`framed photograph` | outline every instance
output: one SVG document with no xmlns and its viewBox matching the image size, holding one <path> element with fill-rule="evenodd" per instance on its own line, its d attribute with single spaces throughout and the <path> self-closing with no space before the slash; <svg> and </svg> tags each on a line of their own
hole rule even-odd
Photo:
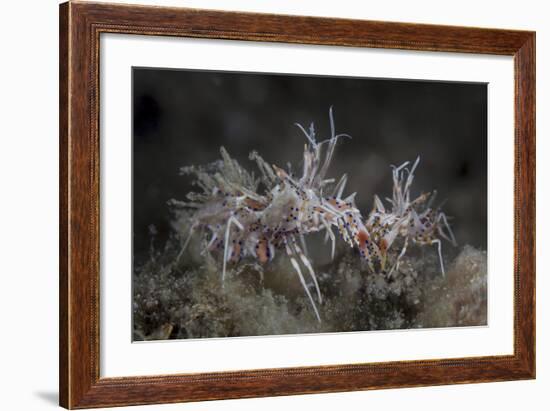
<svg viewBox="0 0 550 411">
<path fill-rule="evenodd" d="M 535 32 L 214 11 L 194 9 L 70 2 L 60 5 L 60 405 L 69 409 L 528 379 L 535 378 Z"/>
</svg>

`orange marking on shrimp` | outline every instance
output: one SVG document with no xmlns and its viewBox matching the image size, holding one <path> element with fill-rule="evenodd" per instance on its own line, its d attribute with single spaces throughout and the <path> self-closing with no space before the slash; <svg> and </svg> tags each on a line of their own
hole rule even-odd
<svg viewBox="0 0 550 411">
<path fill-rule="evenodd" d="M 244 204 L 248 207 L 256 211 L 260 211 L 264 209 L 265 209 L 265 205 L 256 200 L 250 198 L 246 198 L 244 201 Z"/>
<path fill-rule="evenodd" d="M 327 201 L 334 209 L 335 209 L 339 211 L 345 211 L 350 209 L 350 206 L 344 202 L 344 201 L 333 198 L 332 198 Z"/>
<path fill-rule="evenodd" d="M 387 251 L 388 247 L 388 241 L 384 238 L 383 237 L 380 241 L 379 247 L 381 252 L 384 253 Z"/>
<path fill-rule="evenodd" d="M 280 179 L 284 180 L 288 178 L 288 174 L 282 169 L 276 166 L 277 165 L 272 165 L 273 168 L 276 174 Z"/>
<path fill-rule="evenodd" d="M 256 255 L 261 264 L 266 264 L 269 259 L 269 254 L 268 256 L 269 251 L 267 243 L 268 242 L 264 239 L 260 240 L 259 240 L 256 246 Z"/>
<path fill-rule="evenodd" d="M 336 218 L 336 217 L 332 215 L 329 215 L 325 217 L 326 221 L 330 223 L 332 223 Z"/>
<path fill-rule="evenodd" d="M 360 230 L 357 235 L 357 240 L 361 249 L 363 249 L 367 248 L 367 245 L 368 241 L 370 238 L 368 234 L 365 230 Z"/>
<path fill-rule="evenodd" d="M 231 256 L 231 260 L 234 261 L 239 261 L 241 252 L 241 247 L 242 249 L 240 242 L 236 242 L 233 246 L 233 248 Z"/>
</svg>

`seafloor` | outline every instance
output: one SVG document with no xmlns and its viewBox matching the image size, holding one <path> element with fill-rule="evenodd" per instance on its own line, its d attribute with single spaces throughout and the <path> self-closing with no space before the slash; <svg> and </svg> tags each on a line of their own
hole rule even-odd
<svg viewBox="0 0 550 411">
<path fill-rule="evenodd" d="M 200 244 L 192 244 L 184 258 L 177 262 L 174 242 L 169 242 L 162 251 L 152 249 L 149 261 L 135 270 L 133 281 L 133 337 L 135 341 L 152 340 L 292 334 L 487 325 L 487 253 L 467 245 L 460 248 L 449 246 L 453 251 L 446 251 L 446 276 L 441 276 L 437 254 L 433 248 L 412 247 L 403 258 L 398 271 L 390 276 L 370 272 L 355 250 L 341 246 L 334 260 L 315 266 L 324 302 L 317 305 L 322 321 L 318 322 L 298 278 L 283 254 L 263 267 L 252 261 L 244 261 L 230 269 L 222 285 L 219 259 L 200 252 Z"/>
</svg>

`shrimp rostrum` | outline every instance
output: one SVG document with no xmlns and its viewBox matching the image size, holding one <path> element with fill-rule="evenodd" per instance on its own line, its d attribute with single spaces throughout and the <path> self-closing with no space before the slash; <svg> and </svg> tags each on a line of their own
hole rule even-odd
<svg viewBox="0 0 550 411">
<path fill-rule="evenodd" d="M 256 152 L 251 152 L 249 158 L 256 163 L 259 173 L 257 178 L 245 169 L 221 147 L 221 160 L 205 166 L 187 166 L 180 170 L 182 175 L 193 174 L 200 192 L 187 193 L 187 201 L 170 200 L 170 206 L 191 210 L 188 229 L 177 260 L 181 258 L 193 235 L 200 231 L 204 237 L 205 253 L 217 252 L 221 259 L 221 280 L 223 285 L 229 264 L 238 264 L 243 258 L 252 258 L 265 265 L 280 252 L 287 256 L 308 298 L 317 320 L 321 321 L 317 305 L 322 303 L 322 297 L 314 267 L 307 254 L 305 237 L 311 233 L 324 231 L 331 244 L 331 254 L 334 259 L 337 232 L 350 247 L 357 248 L 372 271 L 385 264 L 387 253 L 396 237 L 400 236 L 420 244 L 440 244 L 438 236 L 455 241 L 443 212 L 435 212 L 425 206 L 426 199 L 420 198 L 411 201 L 409 191 L 416 162 L 409 172 L 403 172 L 407 163 L 394 170 L 394 191 L 391 210 L 387 211 L 379 199 L 375 196 L 375 206 L 368 219 L 364 220 L 354 201 L 356 193 L 343 197 L 347 179 L 345 174 L 337 181 L 326 176 L 338 142 L 342 138 L 351 138 L 346 134 L 336 134 L 332 110 L 329 111 L 331 136 L 318 142 L 313 123 L 307 129 L 297 124 L 306 138 L 301 176 L 294 176 L 289 165 L 287 169 L 269 164 Z M 396 263 L 406 250 L 405 244 Z"/>
</svg>

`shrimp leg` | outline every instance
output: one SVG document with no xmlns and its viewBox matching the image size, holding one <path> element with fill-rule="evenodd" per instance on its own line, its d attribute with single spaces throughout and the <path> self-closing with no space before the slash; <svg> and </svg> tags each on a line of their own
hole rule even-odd
<svg viewBox="0 0 550 411">
<path fill-rule="evenodd" d="M 306 283 L 299 265 L 297 261 L 294 257 L 294 254 L 286 241 L 286 252 L 290 259 L 292 265 L 299 277 L 301 283 L 309 299 L 315 313 L 317 319 L 320 324 L 321 321 L 320 316 L 315 303 Z"/>
<path fill-rule="evenodd" d="M 226 265 L 228 260 L 229 248 L 229 240 L 231 225 L 234 224 L 241 230 L 245 229 L 244 228 L 240 222 L 233 216 L 231 216 L 228 220 L 225 234 L 224 255 L 223 259 L 222 282 L 222 288 L 225 277 L 226 271 Z"/>
<path fill-rule="evenodd" d="M 407 249 L 408 243 L 408 237 L 406 237 L 405 240 L 404 245 L 399 255 L 398 256 L 394 265 L 391 269 L 388 274 L 388 278 L 391 278 L 392 274 L 394 271 L 399 269 L 399 264 L 401 259 L 404 255 Z"/>
<path fill-rule="evenodd" d="M 335 251 L 335 240 L 336 242 L 335 236 L 330 226 L 326 220 L 322 215 L 320 219 L 321 221 L 325 227 L 327 235 L 328 235 L 331 240 L 331 257 L 332 261 L 334 259 Z"/>
<path fill-rule="evenodd" d="M 437 246 L 440 263 L 441 272 L 443 277 L 445 277 L 445 273 L 442 256 L 441 247 L 441 242 L 439 239 L 435 239 L 430 242 L 430 244 L 436 244 Z"/>
<path fill-rule="evenodd" d="M 181 249 L 176 258 L 175 263 L 178 264 L 190 241 L 194 232 L 196 225 L 194 224 L 192 224 L 189 229 L 187 237 Z"/>
<path fill-rule="evenodd" d="M 456 242 L 454 235 L 451 229 L 445 214 L 441 213 L 440 213 L 438 217 L 438 221 L 443 221 L 444 226 L 448 232 L 449 236 L 446 235 L 440 227 L 438 230 L 440 234 L 440 235 L 448 240 L 455 246 L 457 245 Z"/>
<path fill-rule="evenodd" d="M 298 246 L 294 243 L 293 247 L 295 252 L 300 258 L 305 267 L 307 268 L 315 286 L 319 301 L 319 303 L 322 303 L 322 298 L 319 286 L 316 275 L 310 262 L 306 256 L 304 255 L 299 246 Z"/>
</svg>

